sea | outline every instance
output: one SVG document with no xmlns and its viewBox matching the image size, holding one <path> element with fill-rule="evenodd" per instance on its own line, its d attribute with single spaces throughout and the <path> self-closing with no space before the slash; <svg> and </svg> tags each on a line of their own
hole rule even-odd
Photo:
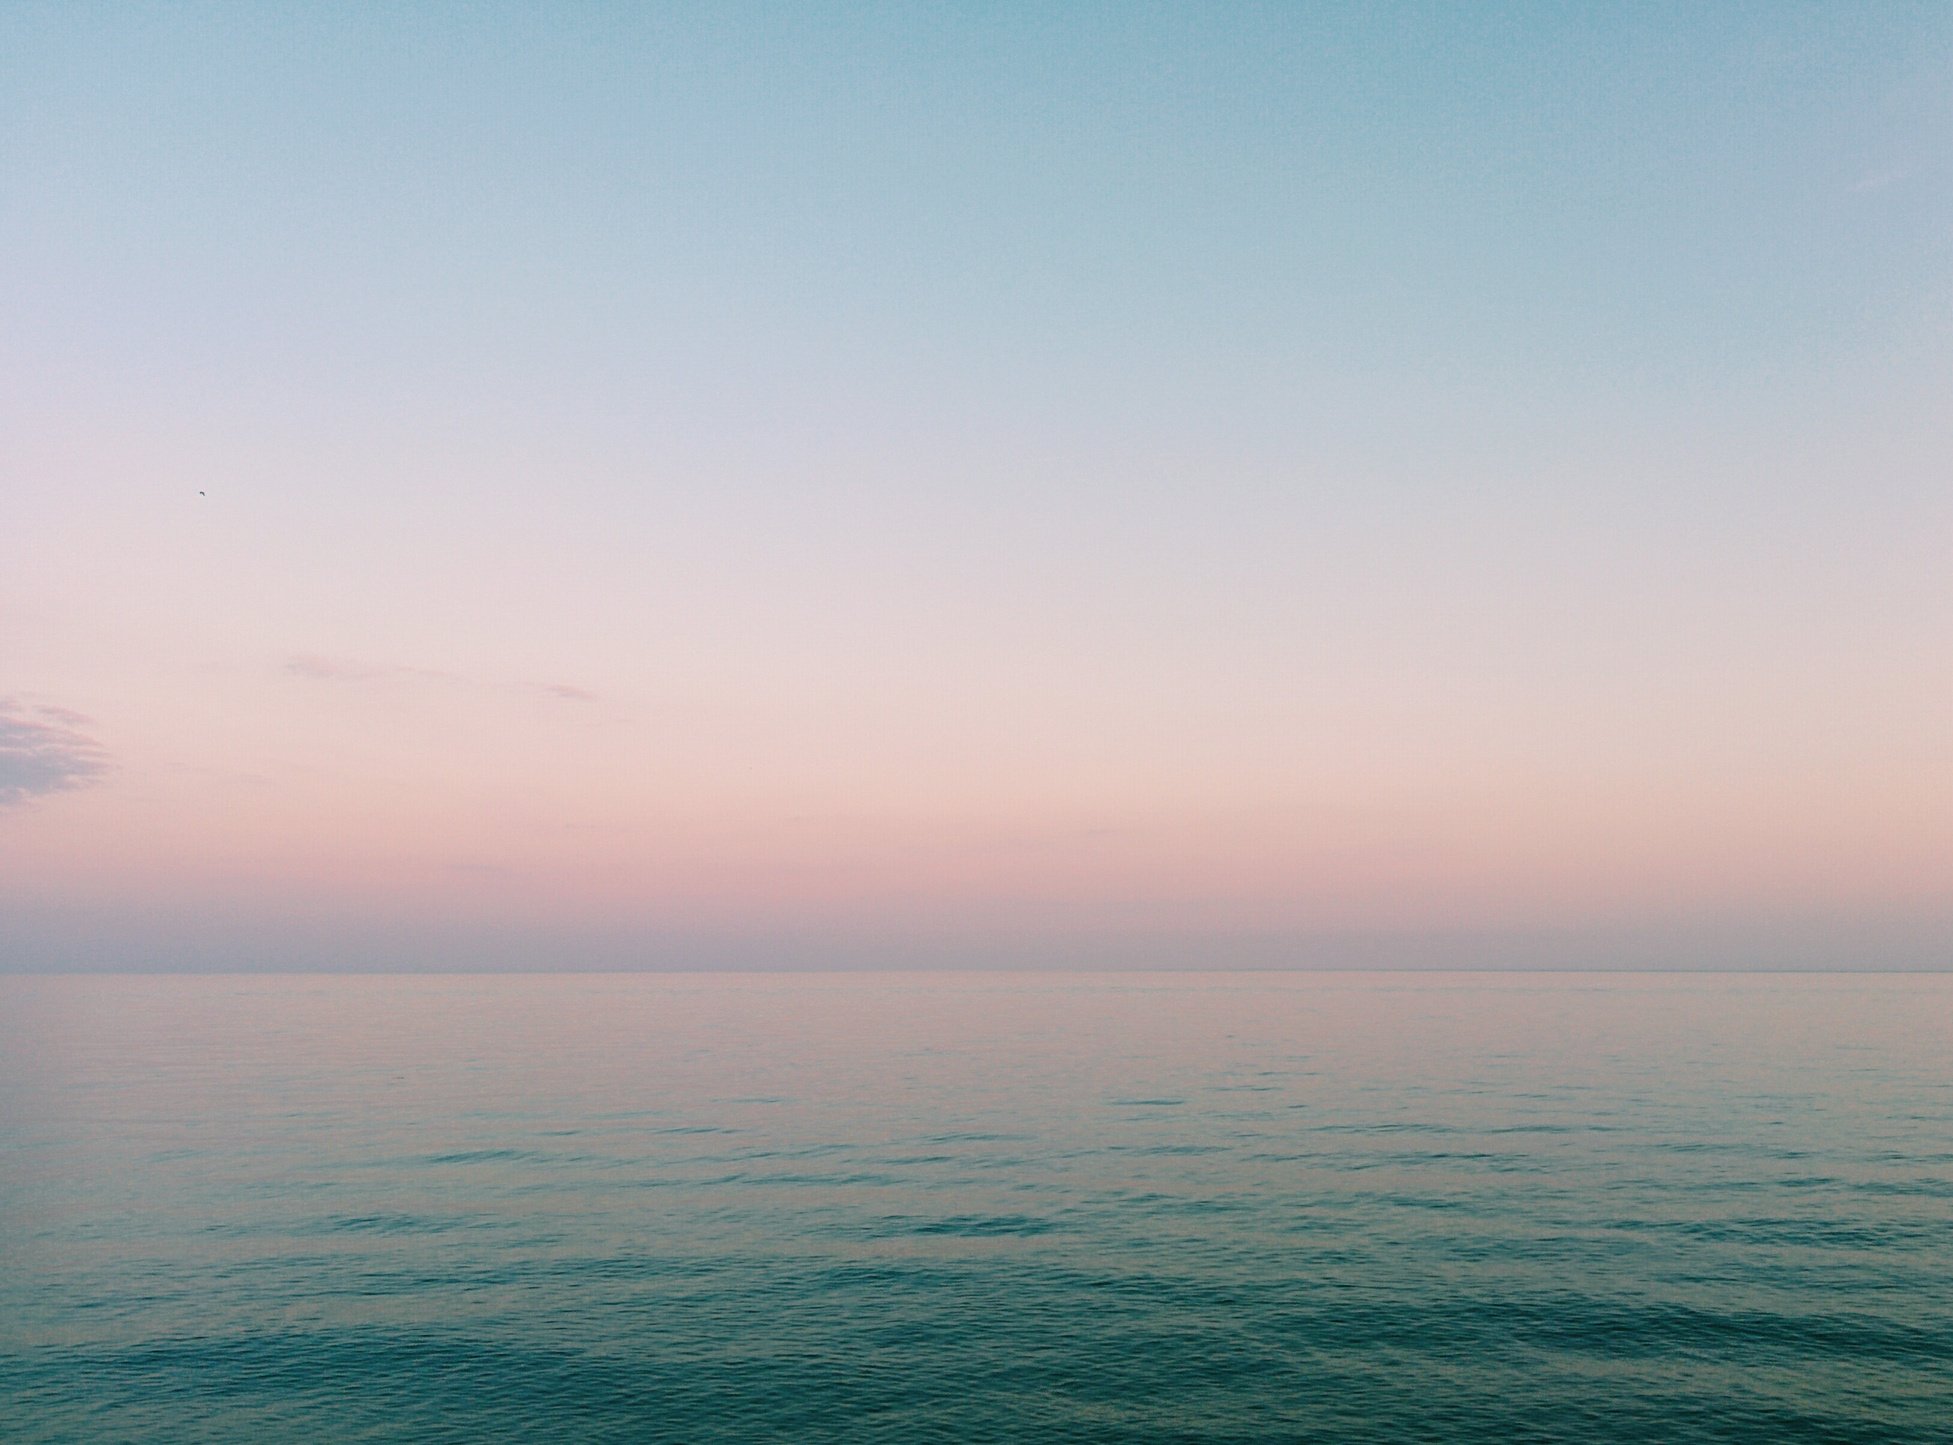
<svg viewBox="0 0 1953 1445">
<path fill-rule="evenodd" d="M 0 1441 L 25 1442 L 901 1442 L 1953 1442 L 1953 976 L 1885 973 L 791 973 L 0 977 Z"/>
</svg>

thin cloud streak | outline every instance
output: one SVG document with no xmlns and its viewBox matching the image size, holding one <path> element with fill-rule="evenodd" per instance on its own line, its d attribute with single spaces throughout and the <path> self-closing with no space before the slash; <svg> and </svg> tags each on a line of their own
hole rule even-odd
<svg viewBox="0 0 1953 1445">
<path fill-rule="evenodd" d="M 108 756 L 95 740 L 80 729 L 90 721 L 84 715 L 62 707 L 29 705 L 12 698 L 0 698 L 0 808 L 19 806 L 40 797 L 87 786 L 108 773 Z"/>
<path fill-rule="evenodd" d="M 1909 167 L 1895 167 L 1868 173 L 1849 188 L 1851 194 L 1865 194 L 1883 190 L 1910 178 L 1912 173 Z"/>
<path fill-rule="evenodd" d="M 547 697 L 574 703 L 595 703 L 601 700 L 597 693 L 573 684 L 521 680 L 509 682 L 476 678 L 446 670 L 404 665 L 376 664 L 299 652 L 286 658 L 284 670 L 288 675 L 312 681 L 353 684 L 416 682 L 449 687 Z"/>
</svg>

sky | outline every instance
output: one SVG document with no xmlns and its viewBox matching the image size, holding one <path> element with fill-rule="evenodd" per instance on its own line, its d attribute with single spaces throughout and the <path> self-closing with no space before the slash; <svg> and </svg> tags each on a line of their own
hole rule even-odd
<svg viewBox="0 0 1953 1445">
<path fill-rule="evenodd" d="M 0 969 L 820 967 L 1953 967 L 1953 10 L 1940 3 L 1332 4 L 19 4 L 0 7 Z"/>
</svg>

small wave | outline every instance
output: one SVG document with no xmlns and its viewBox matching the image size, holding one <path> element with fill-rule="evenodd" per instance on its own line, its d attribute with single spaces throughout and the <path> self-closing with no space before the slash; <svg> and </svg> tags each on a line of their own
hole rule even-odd
<svg viewBox="0 0 1953 1445">
<path fill-rule="evenodd" d="M 889 1222 L 891 1233 L 925 1236 L 944 1236 L 977 1238 L 1017 1236 L 1024 1237 L 1053 1233 L 1059 1226 L 1049 1219 L 1019 1214 L 1005 1215 L 966 1215 Z"/>
</svg>

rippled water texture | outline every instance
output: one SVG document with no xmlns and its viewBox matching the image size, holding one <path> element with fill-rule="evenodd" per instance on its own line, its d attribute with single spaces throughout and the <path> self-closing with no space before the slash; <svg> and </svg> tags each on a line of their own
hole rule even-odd
<svg viewBox="0 0 1953 1445">
<path fill-rule="evenodd" d="M 995 975 L 0 978 L 0 1435 L 11 1442 L 204 1441 L 1878 1441 L 1953 1441 L 1953 976 Z"/>
</svg>

